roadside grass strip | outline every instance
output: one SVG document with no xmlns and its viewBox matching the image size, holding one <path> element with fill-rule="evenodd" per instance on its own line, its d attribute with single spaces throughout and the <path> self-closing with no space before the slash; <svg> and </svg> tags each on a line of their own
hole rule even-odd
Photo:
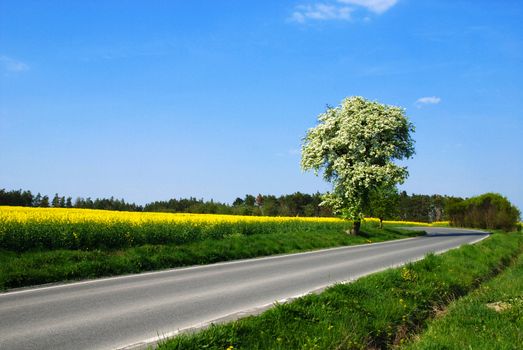
<svg viewBox="0 0 523 350">
<path fill-rule="evenodd" d="M 515 264 L 497 277 L 486 283 L 470 294 L 450 304 L 448 309 L 433 321 L 429 325 L 427 330 L 404 348 L 410 350 L 431 349 L 523 349 L 523 255 L 521 254 Z"/>
<path fill-rule="evenodd" d="M 497 233 L 477 244 L 464 246 L 441 255 L 429 255 L 423 260 L 358 279 L 352 283 L 336 285 L 319 294 L 311 294 L 286 304 L 278 304 L 264 313 L 224 324 L 215 325 L 193 334 L 185 334 L 160 342 L 160 349 L 343 349 L 385 349 L 401 345 L 410 335 L 418 333 L 426 326 L 428 320 L 454 300 L 468 293 L 503 270 L 523 248 L 523 235 Z"/>
<path fill-rule="evenodd" d="M 208 239 L 188 243 L 170 244 L 146 244 L 141 246 L 109 250 L 96 249 L 92 250 L 38 250 L 19 252 L 0 249 L 0 289 L 14 288 L 54 282 L 118 275 L 186 266 L 212 263 L 237 259 L 251 258 L 276 254 L 291 253 L 340 246 L 371 243 L 395 239 L 414 237 L 424 232 L 409 231 L 387 226 L 383 229 L 379 229 L 372 223 L 365 224 L 362 228 L 365 232 L 362 236 L 350 236 L 344 232 L 351 225 L 345 222 L 343 227 L 337 225 L 299 231 L 265 233 L 246 235 L 237 234 L 218 239 Z"/>
</svg>

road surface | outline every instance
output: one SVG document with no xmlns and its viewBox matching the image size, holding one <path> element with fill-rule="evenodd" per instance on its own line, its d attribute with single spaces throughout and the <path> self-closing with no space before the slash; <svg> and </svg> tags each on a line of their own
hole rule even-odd
<svg viewBox="0 0 523 350">
<path fill-rule="evenodd" d="M 320 290 L 331 284 L 351 280 L 363 275 L 418 259 L 430 252 L 441 252 L 466 244 L 474 243 L 486 237 L 485 232 L 440 228 L 424 228 L 430 235 L 414 238 L 359 246 L 343 247 L 311 252 L 237 261 L 148 273 L 0 293 L 0 349 L 95 349 L 136 348 L 155 341 L 160 337 L 171 336 L 180 330 L 203 326 L 213 321 L 232 319 L 246 314 L 259 312 L 277 301 L 282 301 L 314 291 Z"/>
</svg>

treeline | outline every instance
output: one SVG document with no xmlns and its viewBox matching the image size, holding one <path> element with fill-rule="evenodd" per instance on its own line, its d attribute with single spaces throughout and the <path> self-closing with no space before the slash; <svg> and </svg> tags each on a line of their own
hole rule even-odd
<svg viewBox="0 0 523 350">
<path fill-rule="evenodd" d="M 0 188 L 0 205 L 39 207 L 79 208 L 126 211 L 172 212 L 189 213 L 231 214 L 240 215 L 271 216 L 333 216 L 332 211 L 328 208 L 319 205 L 322 201 L 320 192 L 312 195 L 297 192 L 289 195 L 284 195 L 277 197 L 273 195 L 247 195 L 243 198 L 237 198 L 230 204 L 193 198 L 172 199 L 165 201 L 157 201 L 141 206 L 134 203 L 129 203 L 122 199 L 108 198 L 77 198 L 73 201 L 71 197 L 64 197 L 56 193 L 52 199 L 45 195 L 38 194 L 34 195 L 29 191 L 16 190 L 10 191 Z"/>
<path fill-rule="evenodd" d="M 236 198 L 232 204 L 223 203 L 211 200 L 207 201 L 193 197 L 152 202 L 142 206 L 121 199 L 109 198 L 77 198 L 73 201 L 71 197 L 66 197 L 55 194 L 51 199 L 45 195 L 38 194 L 34 195 L 29 191 L 16 190 L 10 191 L 0 188 L 0 205 L 43 207 L 79 208 L 126 211 L 172 212 L 187 213 L 202 213 L 265 216 L 292 216 L 315 217 L 328 217 L 333 216 L 332 209 L 321 205 L 322 199 L 321 193 L 307 194 L 299 192 L 279 196 L 258 194 L 257 196 L 248 194 L 241 198 Z M 404 191 L 395 195 L 392 201 L 393 208 L 384 211 L 384 219 L 428 222 L 448 220 L 447 207 L 450 203 L 462 201 L 461 198 L 437 195 L 409 195 Z"/>
<path fill-rule="evenodd" d="M 34 195 L 29 191 L 16 190 L 12 191 L 0 190 L 0 205 L 44 207 L 82 208 L 127 211 L 171 212 L 188 213 L 202 213 L 265 216 L 283 216 L 326 217 L 333 216 L 332 209 L 320 205 L 322 197 L 321 193 L 307 194 L 297 192 L 292 194 L 277 196 L 260 194 L 256 196 L 248 194 L 241 198 L 237 198 L 230 204 L 193 198 L 172 199 L 165 201 L 156 201 L 143 206 L 127 202 L 123 199 L 107 198 L 77 198 L 73 201 L 71 197 L 66 197 L 55 194 L 51 199 L 45 195 L 38 194 Z M 440 195 L 434 195 L 408 194 L 402 191 L 387 194 L 387 201 L 377 197 L 371 201 L 368 215 L 390 220 L 416 221 L 421 222 L 450 221 L 459 226 L 479 227 L 472 218 L 487 217 L 487 223 L 481 225 L 489 225 L 492 221 L 492 207 L 502 207 L 500 200 L 490 194 L 485 197 L 489 204 L 469 204 L 477 202 L 476 197 L 466 200 L 459 197 Z M 519 212 L 516 207 L 510 206 L 509 214 L 499 214 L 500 218 L 506 216 L 519 218 Z M 464 209 L 465 207 L 474 209 Z"/>
<path fill-rule="evenodd" d="M 518 226 L 518 221 L 520 217 L 520 213 L 519 209 L 512 205 L 508 199 L 497 193 L 487 193 L 482 195 L 470 198 L 453 204 L 449 206 L 449 218 L 453 226 L 482 228 L 483 229 L 502 229 L 506 231 L 510 231 Z"/>
<path fill-rule="evenodd" d="M 320 217 L 333 216 L 331 209 L 320 205 L 322 201 L 320 192 L 312 195 L 295 192 L 297 193 L 277 197 L 273 195 L 260 195 L 255 196 L 248 194 L 243 198 L 236 198 L 231 205 L 219 202 L 198 200 L 196 198 L 182 199 L 171 199 L 167 201 L 158 201 L 144 205 L 144 211 L 162 211 L 175 212 L 198 213 L 228 214 L 241 215 L 268 216 L 295 216 Z"/>
<path fill-rule="evenodd" d="M 397 201 L 397 208 L 395 212 L 393 209 L 392 213 L 388 219 L 394 219 L 406 221 L 429 222 L 445 221 L 449 220 L 448 210 L 451 205 L 458 203 L 464 200 L 464 198 L 437 194 L 429 195 L 414 194 L 409 195 L 404 191 L 399 193 Z"/>
<path fill-rule="evenodd" d="M 99 198 L 95 199 L 78 197 L 73 201 L 72 197 L 60 196 L 57 192 L 50 200 L 49 196 L 38 193 L 34 195 L 29 191 L 16 190 L 8 191 L 4 189 L 0 189 L 0 205 L 37 207 L 75 208 L 99 209 L 106 210 L 131 211 L 143 211 L 142 207 L 133 203 L 126 203 L 123 199 L 107 198 Z"/>
</svg>

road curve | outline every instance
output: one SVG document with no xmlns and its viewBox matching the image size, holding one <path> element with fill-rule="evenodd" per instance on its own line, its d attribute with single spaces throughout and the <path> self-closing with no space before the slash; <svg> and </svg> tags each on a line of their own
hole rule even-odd
<svg viewBox="0 0 523 350">
<path fill-rule="evenodd" d="M 276 301 L 281 301 L 323 288 L 334 283 L 351 280 L 364 275 L 421 258 L 430 252 L 438 253 L 466 244 L 474 243 L 486 237 L 484 232 L 468 230 L 441 228 L 422 228 L 428 232 L 427 236 L 367 245 L 342 247 L 298 254 L 276 256 L 110 278 L 60 285 L 0 293 L 0 349 L 112 349 L 152 342 L 160 336 L 175 334 L 177 330 L 200 326 L 212 321 L 237 317 L 243 314 L 258 312 Z"/>
</svg>

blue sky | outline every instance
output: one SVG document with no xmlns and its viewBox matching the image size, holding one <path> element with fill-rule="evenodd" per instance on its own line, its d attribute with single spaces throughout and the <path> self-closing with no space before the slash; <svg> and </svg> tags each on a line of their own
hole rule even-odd
<svg viewBox="0 0 523 350">
<path fill-rule="evenodd" d="M 471 196 L 490 191 L 500 192 L 523 209 L 523 25 L 523 2 L 515 0 L 495 1 L 334 0 L 310 1 L 1 1 L 0 11 L 0 187 L 87 197 L 117 197 L 143 204 L 147 201 L 192 196 L 229 202 L 248 193 L 278 194 L 327 190 L 330 186 L 310 173 L 302 173 L 299 166 L 301 139 L 327 105 L 337 105 L 346 96 L 360 95 L 373 100 L 404 107 L 415 126 L 416 155 L 405 163 L 411 175 L 401 188 L 414 193 Z"/>
</svg>

